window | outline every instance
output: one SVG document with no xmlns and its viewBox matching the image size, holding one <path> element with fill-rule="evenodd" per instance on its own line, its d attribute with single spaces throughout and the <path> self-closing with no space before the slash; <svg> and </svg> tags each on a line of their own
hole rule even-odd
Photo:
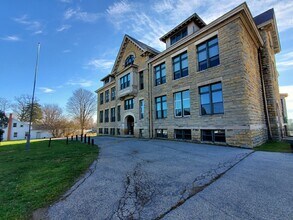
<svg viewBox="0 0 293 220">
<path fill-rule="evenodd" d="M 103 99 L 104 95 L 103 97 L 103 93 L 100 93 L 100 105 L 102 105 L 104 100 Z"/>
<path fill-rule="evenodd" d="M 100 111 L 99 120 L 100 123 L 103 123 L 103 111 Z"/>
<path fill-rule="evenodd" d="M 99 128 L 99 134 L 103 134 L 103 128 Z"/>
<path fill-rule="evenodd" d="M 197 48 L 198 65 L 198 69 L 199 71 L 207 69 L 207 68 L 219 65 L 219 55 L 218 40 L 217 36 L 205 42 L 198 45 Z"/>
<path fill-rule="evenodd" d="M 185 90 L 187 91 L 183 91 L 175 93 L 174 94 L 174 111 L 175 117 L 179 117 L 188 116 L 190 115 L 190 94 L 189 90 Z"/>
<path fill-rule="evenodd" d="M 163 63 L 159 65 L 155 67 L 154 66 L 155 78 L 155 86 L 166 83 L 166 72 L 165 63 Z"/>
<path fill-rule="evenodd" d="M 173 66 L 174 80 L 178 79 L 182 77 L 184 77 L 188 75 L 188 62 L 187 51 L 173 58 Z"/>
<path fill-rule="evenodd" d="M 109 122 L 109 109 L 106 109 L 105 112 L 105 122 Z"/>
<path fill-rule="evenodd" d="M 134 59 L 135 59 L 134 55 L 130 55 L 126 58 L 125 63 L 125 67 L 126 67 L 133 64 L 134 63 Z"/>
<path fill-rule="evenodd" d="M 168 136 L 167 129 L 156 129 L 155 131 L 157 139 L 158 138 L 168 138 Z"/>
<path fill-rule="evenodd" d="M 130 86 L 130 73 L 129 73 L 124 76 L 120 78 L 120 90 L 124 89 Z"/>
<path fill-rule="evenodd" d="M 17 137 L 18 133 L 16 132 L 14 132 L 13 136 L 16 137 Z"/>
<path fill-rule="evenodd" d="M 115 107 L 114 107 L 112 108 L 111 109 L 111 122 L 115 122 Z"/>
<path fill-rule="evenodd" d="M 13 127 L 17 127 L 17 123 L 13 123 Z"/>
<path fill-rule="evenodd" d="M 109 132 L 108 128 L 104 128 L 104 134 L 109 134 Z"/>
<path fill-rule="evenodd" d="M 111 87 L 111 100 L 115 100 L 116 94 L 116 90 L 114 86 L 112 89 Z"/>
<path fill-rule="evenodd" d="M 140 119 L 143 119 L 144 117 L 144 100 L 140 100 L 139 103 L 139 109 Z"/>
<path fill-rule="evenodd" d="M 110 128 L 110 135 L 115 135 L 115 128 Z"/>
<path fill-rule="evenodd" d="M 109 90 L 105 91 L 105 101 L 106 103 L 109 102 Z"/>
<path fill-rule="evenodd" d="M 155 98 L 156 110 L 156 118 L 159 119 L 163 118 L 167 118 L 167 100 L 166 96 L 167 95 Z"/>
<path fill-rule="evenodd" d="M 124 105 L 124 109 L 126 110 L 133 109 L 134 105 L 134 101 L 132 97 L 131 99 L 129 99 L 125 100 Z"/>
<path fill-rule="evenodd" d="M 144 89 L 144 78 L 142 70 L 140 73 L 139 71 L 139 89 L 142 90 Z"/>
<path fill-rule="evenodd" d="M 175 138 L 176 139 L 180 139 L 191 140 L 191 129 L 176 129 L 174 130 Z"/>
<path fill-rule="evenodd" d="M 117 106 L 117 121 L 120 121 L 121 119 L 121 106 L 119 106 L 121 105 Z"/>
<path fill-rule="evenodd" d="M 104 84 L 110 83 L 109 82 L 109 77 L 108 77 L 104 80 Z"/>
<path fill-rule="evenodd" d="M 20 125 L 20 127 L 23 127 L 23 125 Z"/>
<path fill-rule="evenodd" d="M 117 128 L 117 135 L 120 135 L 120 128 Z"/>
<path fill-rule="evenodd" d="M 201 105 L 201 115 L 221 114 L 224 113 L 223 103 L 222 94 L 222 83 L 214 83 L 216 84 L 212 84 L 205 86 L 203 86 L 199 88 L 200 97 Z"/>
<path fill-rule="evenodd" d="M 226 142 L 225 135 L 225 130 L 201 130 L 201 139 L 202 141 L 215 142 Z"/>
<path fill-rule="evenodd" d="M 171 37 L 171 45 L 175 43 L 184 37 L 187 36 L 187 27 L 185 28 Z"/>
</svg>

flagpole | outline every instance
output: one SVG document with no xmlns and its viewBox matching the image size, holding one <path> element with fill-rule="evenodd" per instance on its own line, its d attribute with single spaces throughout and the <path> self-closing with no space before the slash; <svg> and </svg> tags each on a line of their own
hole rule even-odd
<svg viewBox="0 0 293 220">
<path fill-rule="evenodd" d="M 34 79 L 33 90 L 32 101 L 31 103 L 30 114 L 29 129 L 27 138 L 26 147 L 26 151 L 29 151 L 30 149 L 30 145 L 31 129 L 32 121 L 33 111 L 34 103 L 35 89 L 37 76 L 38 68 L 39 57 L 40 49 L 40 43 L 38 43 L 37 51 L 37 55 L 35 69 Z"/>
</svg>

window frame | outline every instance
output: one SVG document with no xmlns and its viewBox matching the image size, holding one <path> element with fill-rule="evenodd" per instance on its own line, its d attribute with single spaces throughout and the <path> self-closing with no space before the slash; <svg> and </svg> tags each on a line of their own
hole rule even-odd
<svg viewBox="0 0 293 220">
<path fill-rule="evenodd" d="M 118 105 L 117 108 L 117 120 L 118 122 L 121 121 L 121 105 Z"/>
<path fill-rule="evenodd" d="M 216 35 L 205 41 L 197 45 L 196 44 L 197 58 L 197 70 L 199 71 L 203 71 L 212 67 L 214 67 L 220 65 L 220 59 L 219 42 L 218 35 Z M 199 53 L 203 52 L 206 51 L 206 60 L 205 58 L 206 66 L 208 67 L 201 69 L 200 66 L 200 62 L 204 62 L 204 59 L 203 61 L 199 61 Z M 215 46 L 216 46 L 217 46 L 218 52 L 216 56 L 210 57 L 210 54 L 209 49 Z M 210 59 L 217 57 L 218 63 L 219 64 L 213 65 L 211 67 L 211 63 Z M 209 45 L 209 41 L 210 42 L 215 39 L 217 39 L 217 42 L 211 45 Z M 203 46 L 204 44 L 206 48 L 199 50 L 199 47 Z"/>
<path fill-rule="evenodd" d="M 166 83 L 166 66 L 165 62 L 159 64 L 155 66 L 154 67 L 154 74 L 155 86 L 161 85 Z M 165 74 L 163 76 L 162 71 L 165 70 Z M 159 78 L 157 78 L 157 73 L 159 74 Z M 158 68 L 160 69 L 157 69 Z"/>
<path fill-rule="evenodd" d="M 104 102 L 104 93 L 102 91 L 100 94 L 100 104 L 101 106 Z"/>
<path fill-rule="evenodd" d="M 168 138 L 168 129 L 155 129 L 155 132 L 156 138 Z M 158 135 L 158 131 L 160 131 L 161 135 Z M 166 136 L 164 136 L 164 131 L 166 131 Z"/>
<path fill-rule="evenodd" d="M 139 73 L 139 90 L 143 90 L 144 88 L 144 78 L 143 71 L 142 71 L 140 72 Z"/>
<path fill-rule="evenodd" d="M 131 81 L 130 77 L 130 73 L 127 73 L 127 74 L 121 77 L 120 80 L 120 90 L 126 89 L 126 88 L 130 87 L 130 81 Z"/>
<path fill-rule="evenodd" d="M 142 100 L 139 100 L 139 119 L 144 119 L 144 114 L 145 106 L 144 99 L 140 99 Z"/>
<path fill-rule="evenodd" d="M 129 110 L 134 108 L 134 98 L 132 98 L 124 100 L 124 110 Z"/>
<path fill-rule="evenodd" d="M 226 143 L 226 133 L 225 129 L 201 129 L 201 141 L 204 142 L 221 143 Z M 204 136 L 210 136 L 211 138 L 211 140 L 204 140 Z M 224 138 L 224 141 L 216 141 L 216 138 Z M 204 132 L 208 132 L 207 131 L 212 133 L 209 135 L 204 135 Z M 216 135 L 216 132 L 222 132 L 223 135 Z"/>
<path fill-rule="evenodd" d="M 126 67 L 134 64 L 135 56 L 132 54 L 131 54 L 125 59 L 124 66 L 125 67 Z"/>
<path fill-rule="evenodd" d="M 116 119 L 115 114 L 115 107 L 112 107 L 110 110 L 110 112 L 111 122 L 115 122 Z"/>
<path fill-rule="evenodd" d="M 190 129 L 174 129 L 174 139 L 183 140 L 192 140 L 192 130 Z M 189 136 L 189 134 L 187 134 L 186 135 L 186 131 L 190 131 L 190 136 L 190 138 L 186 138 L 187 135 Z M 177 132 L 179 132 L 182 134 L 178 134 L 182 136 L 182 138 L 177 138 Z"/>
<path fill-rule="evenodd" d="M 155 106 L 156 110 L 155 108 L 156 112 L 155 110 L 156 115 L 156 119 L 163 119 L 168 117 L 168 112 L 167 99 L 167 95 L 162 95 L 164 96 L 155 97 Z M 163 105 L 164 107 L 163 103 L 166 103 L 166 109 L 163 109 Z M 157 109 L 157 105 L 160 104 L 160 108 L 162 109 L 158 110 Z M 159 110 L 161 114 L 161 117 L 158 117 L 159 113 L 158 115 Z M 166 111 L 166 115 L 164 118 L 164 111 Z M 162 99 L 165 97 L 165 100 Z M 157 101 L 158 100 L 160 101 Z"/>
<path fill-rule="evenodd" d="M 174 103 L 173 102 L 174 108 L 174 116 L 175 118 L 190 117 L 191 113 L 190 97 L 190 90 L 188 89 L 186 90 L 180 91 L 173 93 L 173 97 Z M 188 91 L 189 95 L 189 115 L 185 115 L 184 112 L 184 104 L 183 93 Z M 178 93 L 182 94 L 181 95 L 181 100 L 180 98 L 181 106 L 181 110 L 182 114 L 181 116 L 177 116 L 176 113 L 176 103 L 175 105 L 176 100 L 175 98 Z"/>
<path fill-rule="evenodd" d="M 109 90 L 109 89 L 105 91 L 105 103 L 109 102 L 110 100 L 110 98 L 109 95 L 110 97 L 109 92 L 110 94 Z"/>
<path fill-rule="evenodd" d="M 105 115 L 104 113 L 105 121 L 104 119 L 105 123 L 107 123 L 109 122 L 109 109 L 105 109 Z"/>
<path fill-rule="evenodd" d="M 172 59 L 173 76 L 173 80 L 177 80 L 181 78 L 186 77 L 189 75 L 188 56 L 188 52 L 187 50 L 183 52 L 178 55 L 174 56 Z M 174 68 L 176 63 L 179 63 L 180 69 L 180 70 L 175 72 Z M 182 66 L 182 62 L 185 60 L 187 60 L 187 68 L 186 66 L 183 70 Z M 180 73 L 180 77 L 177 78 L 175 77 L 178 72 Z M 183 76 L 183 74 L 185 70 L 187 70 L 187 74 Z M 179 61 L 177 62 L 175 62 L 175 58 L 176 59 L 179 58 Z M 185 55 L 186 53 L 186 58 L 183 58 L 182 60 L 182 56 Z"/>
<path fill-rule="evenodd" d="M 116 87 L 112 87 L 111 90 L 111 101 L 115 100 L 116 98 Z"/>
<path fill-rule="evenodd" d="M 179 41 L 188 35 L 188 28 L 186 27 L 182 29 L 181 30 L 170 37 L 170 45 L 172 45 Z"/>
<path fill-rule="evenodd" d="M 216 83 L 206 84 L 208 85 L 199 86 L 198 91 L 199 91 L 200 105 L 200 114 L 201 116 L 210 115 L 217 115 L 224 114 L 225 110 L 224 109 L 223 90 L 223 86 L 222 82 L 214 82 Z M 210 114 L 206 113 L 207 114 L 203 114 L 202 107 L 202 99 L 201 95 L 203 95 L 204 94 L 209 94 L 209 101 L 211 112 Z M 213 102 L 213 92 L 218 92 L 221 91 L 221 94 L 222 102 Z M 222 103 L 222 106 L 223 112 L 214 113 L 214 105 L 218 103 Z M 217 84 L 221 84 L 221 88 L 219 89 L 212 90 L 212 86 Z M 204 87 L 208 87 L 209 88 L 208 92 L 201 92 L 200 89 Z M 206 105 L 208 104 L 203 104 Z"/>
<path fill-rule="evenodd" d="M 103 123 L 104 117 L 104 112 L 102 109 L 99 114 L 99 122 L 102 123 Z"/>
</svg>

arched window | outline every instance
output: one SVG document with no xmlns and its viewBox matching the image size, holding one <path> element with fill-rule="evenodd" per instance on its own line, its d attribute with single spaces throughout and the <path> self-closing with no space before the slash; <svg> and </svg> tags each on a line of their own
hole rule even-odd
<svg viewBox="0 0 293 220">
<path fill-rule="evenodd" d="M 125 67 L 126 67 L 133 64 L 134 63 L 134 59 L 135 59 L 134 55 L 130 55 L 126 58 L 125 63 Z"/>
</svg>

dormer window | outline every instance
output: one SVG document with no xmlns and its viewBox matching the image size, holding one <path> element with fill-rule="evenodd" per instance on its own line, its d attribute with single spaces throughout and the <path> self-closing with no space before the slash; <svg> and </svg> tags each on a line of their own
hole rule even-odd
<svg viewBox="0 0 293 220">
<path fill-rule="evenodd" d="M 187 36 L 187 27 L 178 32 L 174 35 L 171 37 L 171 45 L 175 43 L 186 36 Z"/>
<path fill-rule="evenodd" d="M 134 55 L 130 55 L 126 58 L 125 63 L 125 67 L 126 67 L 133 64 L 134 63 L 134 59 L 135 59 Z"/>
</svg>

